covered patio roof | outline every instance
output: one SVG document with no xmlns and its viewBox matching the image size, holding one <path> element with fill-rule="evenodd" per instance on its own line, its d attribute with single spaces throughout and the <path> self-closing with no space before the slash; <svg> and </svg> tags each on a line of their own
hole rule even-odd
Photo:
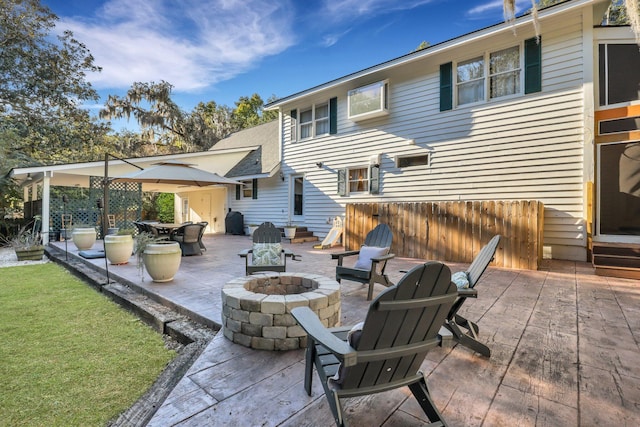
<svg viewBox="0 0 640 427">
<path fill-rule="evenodd" d="M 160 161 L 175 160 L 191 163 L 197 168 L 224 176 L 236 165 L 250 153 L 258 149 L 259 145 L 234 148 L 228 148 L 201 152 L 121 159 L 110 156 L 108 163 L 108 178 L 114 178 L 137 170 L 137 166 L 145 169 Z M 91 176 L 105 176 L 105 160 L 101 161 L 15 168 L 10 171 L 10 176 L 20 182 L 25 186 L 43 181 L 45 177 L 49 178 L 49 185 L 88 188 Z M 143 191 L 166 192 L 190 191 L 190 188 L 173 184 L 144 183 L 142 187 Z"/>
</svg>

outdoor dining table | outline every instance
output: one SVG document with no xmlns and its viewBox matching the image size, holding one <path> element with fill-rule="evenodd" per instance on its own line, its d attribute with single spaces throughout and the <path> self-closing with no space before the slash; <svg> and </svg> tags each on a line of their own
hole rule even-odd
<svg viewBox="0 0 640 427">
<path fill-rule="evenodd" d="M 150 225 L 158 230 L 161 235 L 162 234 L 169 234 L 174 230 L 182 226 L 184 224 L 178 223 L 158 223 L 154 224 Z"/>
</svg>

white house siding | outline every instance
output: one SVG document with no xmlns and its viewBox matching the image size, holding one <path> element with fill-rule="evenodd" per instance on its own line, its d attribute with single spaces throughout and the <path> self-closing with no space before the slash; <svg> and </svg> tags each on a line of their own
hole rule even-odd
<svg viewBox="0 0 640 427">
<path fill-rule="evenodd" d="M 464 60 L 479 54 L 489 45 L 493 51 L 519 43 L 533 35 L 521 30 L 516 38 L 510 33 L 477 43 L 469 43 L 453 51 L 434 56 L 425 61 L 402 65 L 387 71 L 283 107 L 283 170 L 306 174 L 305 224 L 320 236 L 328 231 L 327 218 L 344 214 L 344 204 L 352 202 L 394 201 L 499 200 L 539 199 L 545 206 L 545 255 L 561 259 L 586 260 L 586 239 L 584 213 L 584 141 L 586 132 L 590 144 L 591 135 L 584 123 L 585 106 L 582 65 L 582 19 L 577 11 L 552 21 L 544 21 L 542 29 L 542 92 L 467 106 L 444 112 L 439 112 L 439 65 L 454 60 Z M 338 134 L 292 143 L 289 134 L 291 108 L 301 110 L 315 102 L 324 102 L 334 96 L 338 96 Z M 390 115 L 358 123 L 348 120 L 346 92 L 351 88 L 388 78 L 390 83 Z M 368 165 L 371 155 L 381 154 L 381 191 L 379 195 L 337 196 L 337 169 Z M 431 166 L 400 169 L 395 167 L 394 155 L 425 153 L 431 152 Z M 316 168 L 316 161 L 323 161 L 323 169 Z"/>
<path fill-rule="evenodd" d="M 245 229 L 248 224 L 259 224 L 266 221 L 274 223 L 277 226 L 282 226 L 287 221 L 288 203 L 287 186 L 284 185 L 280 177 L 278 175 L 268 178 L 258 179 L 258 199 L 242 198 L 239 200 L 235 200 L 235 189 L 230 189 L 230 206 L 233 211 L 237 211 L 243 214 Z"/>
</svg>

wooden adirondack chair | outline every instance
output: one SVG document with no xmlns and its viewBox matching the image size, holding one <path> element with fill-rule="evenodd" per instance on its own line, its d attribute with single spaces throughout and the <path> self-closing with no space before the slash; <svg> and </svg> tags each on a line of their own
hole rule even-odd
<svg viewBox="0 0 640 427">
<path fill-rule="evenodd" d="M 397 284 L 383 291 L 370 305 L 366 318 L 361 327 L 326 329 L 312 310 L 307 307 L 292 308 L 292 314 L 308 335 L 306 354 L 305 389 L 311 396 L 313 367 L 315 365 L 337 425 L 345 425 L 340 399 L 382 392 L 404 386 L 409 388 L 434 426 L 447 425 L 432 401 L 423 373 L 419 369 L 428 351 L 441 343 L 438 333 L 457 295 L 456 286 L 450 281 L 451 275 L 448 267 L 438 262 L 429 262 L 411 269 Z"/>
<path fill-rule="evenodd" d="M 264 222 L 255 230 L 252 237 L 253 241 L 252 248 L 241 251 L 238 255 L 245 259 L 245 267 L 247 275 L 263 271 L 286 272 L 286 261 L 288 257 L 296 261 L 296 256 L 291 250 L 283 248 L 281 244 L 282 236 L 282 232 L 270 222 Z"/>
<path fill-rule="evenodd" d="M 393 237 L 390 228 L 385 224 L 379 224 L 372 230 L 367 235 L 364 243 L 359 250 L 349 251 L 332 254 L 330 258 L 338 260 L 336 271 L 336 280 L 340 283 L 342 279 L 354 281 L 369 285 L 367 300 L 371 300 L 373 295 L 374 284 L 379 283 L 388 287 L 392 285 L 385 273 L 386 264 L 388 260 L 394 258 L 395 254 L 389 253 Z M 343 266 L 343 261 L 345 257 L 358 255 L 358 260 L 353 267 L 349 267 Z"/>
<path fill-rule="evenodd" d="M 452 279 L 458 288 L 458 297 L 451 309 L 447 317 L 444 327 L 452 333 L 454 340 L 467 347 L 487 357 L 490 357 L 491 351 L 486 345 L 478 341 L 479 328 L 477 324 L 457 314 L 459 310 L 467 298 L 477 298 L 477 292 L 475 286 L 494 257 L 500 240 L 501 235 L 496 235 L 485 245 L 474 259 L 468 270 L 454 274 Z M 464 331 L 460 328 L 467 329 Z"/>
</svg>

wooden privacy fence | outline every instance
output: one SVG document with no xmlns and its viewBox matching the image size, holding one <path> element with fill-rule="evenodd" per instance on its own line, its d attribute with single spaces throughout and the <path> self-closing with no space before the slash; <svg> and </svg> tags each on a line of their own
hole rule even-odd
<svg viewBox="0 0 640 427">
<path fill-rule="evenodd" d="M 379 223 L 387 223 L 393 232 L 393 241 L 391 250 L 396 256 L 453 262 L 470 263 L 483 246 L 497 233 L 502 237 L 492 265 L 509 268 L 536 270 L 542 258 L 544 205 L 538 201 L 461 201 L 457 202 L 434 202 L 362 203 L 346 204 L 346 212 L 344 242 L 346 250 L 358 249 L 368 232 Z"/>
</svg>

